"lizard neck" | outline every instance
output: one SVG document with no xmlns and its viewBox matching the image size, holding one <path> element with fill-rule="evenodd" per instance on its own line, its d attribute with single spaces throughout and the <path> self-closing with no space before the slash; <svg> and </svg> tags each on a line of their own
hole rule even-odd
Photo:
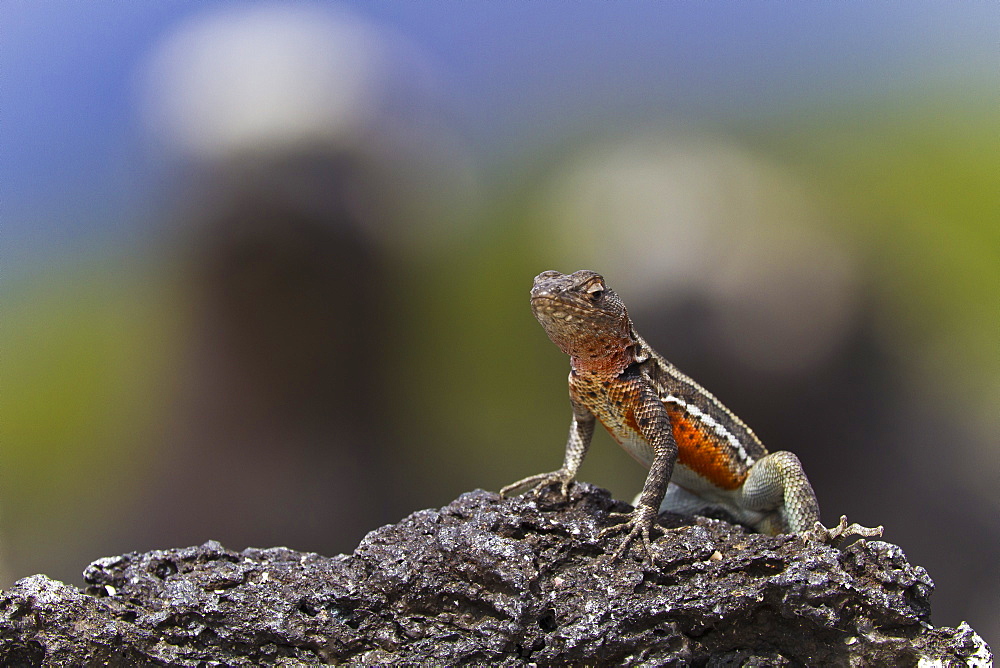
<svg viewBox="0 0 1000 668">
<path fill-rule="evenodd" d="M 618 338 L 595 338 L 589 341 L 570 358 L 573 373 L 608 379 L 616 377 L 637 360 L 637 341 L 630 336 Z"/>
</svg>

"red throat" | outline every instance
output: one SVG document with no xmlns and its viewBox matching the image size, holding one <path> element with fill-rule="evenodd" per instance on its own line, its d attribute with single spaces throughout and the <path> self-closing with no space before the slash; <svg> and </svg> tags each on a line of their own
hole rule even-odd
<svg viewBox="0 0 1000 668">
<path fill-rule="evenodd" d="M 571 365 L 574 371 L 581 373 L 590 373 L 611 378 L 617 376 L 636 360 L 632 351 L 633 342 L 628 339 L 599 339 L 595 338 L 578 347 L 571 356 Z"/>
</svg>

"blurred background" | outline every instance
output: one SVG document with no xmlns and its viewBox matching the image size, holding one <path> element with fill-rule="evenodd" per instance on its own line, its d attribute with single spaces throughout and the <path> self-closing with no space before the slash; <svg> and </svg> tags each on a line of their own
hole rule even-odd
<svg viewBox="0 0 1000 668">
<path fill-rule="evenodd" d="M 568 363 L 533 320 L 526 301 L 532 277 L 543 270 L 597 269 L 623 297 L 645 339 L 744 418 L 772 450 L 791 449 L 803 460 L 830 525 L 842 513 L 865 525 L 885 524 L 886 536 L 935 578 L 934 624 L 969 622 L 995 647 L 1000 637 L 1000 12 L 995 3 L 466 3 L 460 2 L 304 4 L 60 2 L 0 3 L 2 294 L 0 430 L 0 587 L 37 571 L 79 585 L 84 565 L 101 556 L 219 540 L 231 548 L 278 545 L 330 554 L 350 550 L 367 531 L 477 487 L 490 489 L 560 465 L 570 417 L 565 381 Z M 640 489 L 646 474 L 602 432 L 580 475 L 628 500 Z"/>
</svg>

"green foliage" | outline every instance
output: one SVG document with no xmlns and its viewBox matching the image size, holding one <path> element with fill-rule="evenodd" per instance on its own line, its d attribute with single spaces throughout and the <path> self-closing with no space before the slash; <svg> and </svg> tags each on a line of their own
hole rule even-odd
<svg viewBox="0 0 1000 668">
<path fill-rule="evenodd" d="M 139 465 L 143 458 L 136 456 L 135 447 L 149 444 L 149 427 L 169 399 L 163 383 L 163 366 L 174 344 L 176 316 L 162 281 L 152 280 L 145 267 L 119 263 L 68 267 L 33 282 L 23 281 L 6 287 L 4 297 L 5 325 L 0 331 L 5 390 L 0 395 L 0 414 L 4 415 L 0 468 L 2 472 L 4 528 L 15 536 L 38 516 L 51 515 L 72 524 L 79 507 L 67 500 L 77 497 L 99 502 L 123 493 L 122 486 L 129 478 L 127 467 Z"/>
</svg>

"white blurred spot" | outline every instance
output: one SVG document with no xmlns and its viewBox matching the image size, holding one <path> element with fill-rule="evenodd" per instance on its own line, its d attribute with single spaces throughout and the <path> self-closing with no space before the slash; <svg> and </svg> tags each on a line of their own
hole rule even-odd
<svg viewBox="0 0 1000 668">
<path fill-rule="evenodd" d="M 401 94 L 419 98 L 421 86 L 429 86 L 429 68 L 407 43 L 350 15 L 325 8 L 296 6 L 232 7 L 197 16 L 168 36 L 155 52 L 144 75 L 145 110 L 151 129 L 169 146 L 196 157 L 215 157 L 248 148 L 269 148 L 320 139 L 351 144 L 389 113 L 404 81 L 412 89 Z"/>
<path fill-rule="evenodd" d="M 199 13 L 164 38 L 140 72 L 142 111 L 148 127 L 168 157 L 232 172 L 244 157 L 269 169 L 268 157 L 338 153 L 358 157 L 367 167 L 365 186 L 374 193 L 385 215 L 378 217 L 380 240 L 412 250 L 427 250 L 448 243 L 466 225 L 479 201 L 477 170 L 465 146 L 446 122 L 444 87 L 437 71 L 418 48 L 402 36 L 328 5 L 236 5 Z M 300 201 L 328 200 L 324 184 L 282 182 L 288 196 Z"/>
<path fill-rule="evenodd" d="M 857 292 L 855 265 L 824 224 L 820 207 L 792 177 L 748 153 L 719 140 L 677 132 L 650 133 L 587 149 L 556 178 L 548 200 L 550 217 L 555 223 L 554 257 L 565 262 L 564 272 L 584 268 L 602 272 L 627 303 L 669 303 L 694 296 L 709 307 L 722 344 L 746 363 L 766 370 L 791 372 L 821 361 L 842 339 L 855 316 Z"/>
</svg>

